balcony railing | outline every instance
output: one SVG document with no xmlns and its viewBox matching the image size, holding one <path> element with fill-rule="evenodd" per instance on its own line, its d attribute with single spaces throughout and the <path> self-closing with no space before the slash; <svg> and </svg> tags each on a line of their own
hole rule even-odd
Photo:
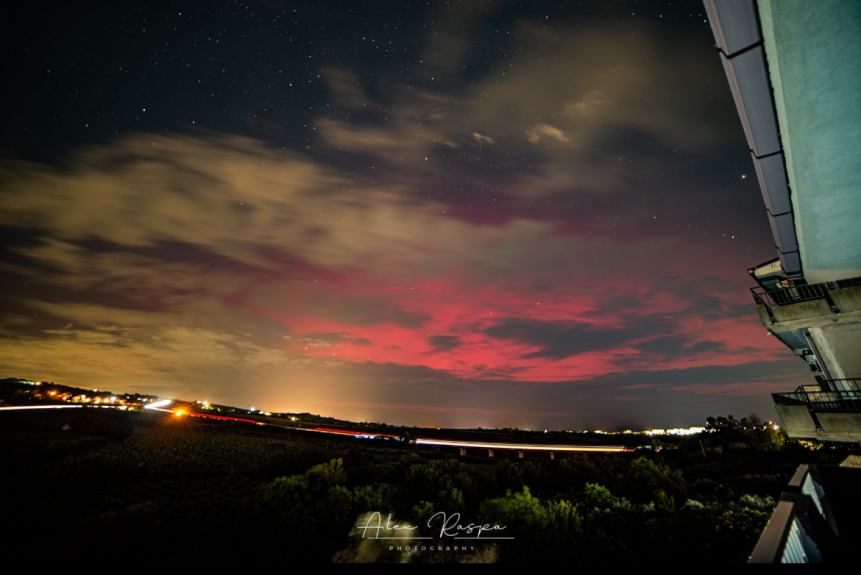
<svg viewBox="0 0 861 575">
<path fill-rule="evenodd" d="M 754 299 L 759 303 L 772 307 L 824 298 L 828 295 L 827 286 L 824 284 L 805 284 L 796 286 L 767 290 L 759 286 L 751 288 Z"/>
<path fill-rule="evenodd" d="M 839 533 L 829 498 L 824 489 L 816 466 L 802 464 L 798 468 L 783 492 L 749 559 L 749 563 L 819 563 L 826 559 L 829 551 L 833 550 L 835 539 Z"/>
<path fill-rule="evenodd" d="M 834 389 L 810 391 L 801 387 L 792 392 L 776 393 L 772 394 L 773 399 L 776 404 L 789 405 L 806 405 L 812 412 L 861 412 L 861 378 L 829 380 L 829 385 Z"/>
<path fill-rule="evenodd" d="M 756 302 L 764 305 L 769 309 L 781 306 L 819 299 L 825 299 L 833 309 L 835 304 L 831 299 L 830 291 L 856 286 L 861 286 L 861 277 L 815 284 L 802 284 L 785 287 L 765 289 L 761 285 L 750 288 L 752 294 Z"/>
</svg>

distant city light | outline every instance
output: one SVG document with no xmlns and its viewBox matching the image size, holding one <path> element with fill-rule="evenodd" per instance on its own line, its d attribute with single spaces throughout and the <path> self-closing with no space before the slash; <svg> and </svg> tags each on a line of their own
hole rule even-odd
<svg viewBox="0 0 861 575">
<path fill-rule="evenodd" d="M 698 426 L 691 426 L 693 427 L 683 428 L 657 429 L 644 430 L 644 433 L 649 436 L 658 435 L 669 435 L 680 436 L 695 435 L 706 431 L 704 427 Z"/>
</svg>

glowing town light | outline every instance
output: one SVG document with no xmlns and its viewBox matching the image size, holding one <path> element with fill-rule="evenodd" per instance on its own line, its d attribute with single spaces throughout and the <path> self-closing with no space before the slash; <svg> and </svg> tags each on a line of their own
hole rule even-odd
<svg viewBox="0 0 861 575">
<path fill-rule="evenodd" d="M 705 427 L 695 426 L 687 428 L 655 429 L 644 430 L 644 433 L 649 436 L 662 435 L 667 435 L 682 436 L 695 435 L 706 431 Z"/>
</svg>

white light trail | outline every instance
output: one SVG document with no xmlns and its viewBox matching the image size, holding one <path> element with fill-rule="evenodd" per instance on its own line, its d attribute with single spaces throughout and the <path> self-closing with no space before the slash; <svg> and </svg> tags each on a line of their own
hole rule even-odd
<svg viewBox="0 0 861 575">
<path fill-rule="evenodd" d="M 0 410 L 4 411 L 25 410 L 55 409 L 82 408 L 82 405 L 73 405 L 64 404 L 60 405 L 39 405 L 17 406 L 8 406 L 0 407 Z"/>
<path fill-rule="evenodd" d="M 571 452 L 622 452 L 629 449 L 622 446 L 597 445 L 593 446 L 561 445 L 546 444 L 512 443 L 477 442 L 454 440 L 438 440 L 434 439 L 418 438 L 416 444 L 458 447 L 507 450 L 540 451 Z"/>
<path fill-rule="evenodd" d="M 143 407 L 147 410 L 164 411 L 171 411 L 162 408 L 166 407 L 172 403 L 172 400 L 168 399 L 162 399 L 164 400 L 159 400 L 148 404 Z"/>
</svg>

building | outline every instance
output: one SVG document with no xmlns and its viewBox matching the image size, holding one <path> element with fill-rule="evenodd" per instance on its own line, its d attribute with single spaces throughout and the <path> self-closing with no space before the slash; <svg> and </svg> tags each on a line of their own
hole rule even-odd
<svg viewBox="0 0 861 575">
<path fill-rule="evenodd" d="M 755 286 L 750 290 L 764 326 L 811 369 L 811 382 L 793 391 L 773 394 L 776 411 L 789 437 L 841 442 L 861 442 L 861 128 L 861 2 L 854 0 L 704 0 L 716 44 L 741 119 L 775 244 L 777 258 L 748 269 Z M 840 466 L 800 466 L 781 496 L 751 556 L 750 563 L 850 563 L 858 557 L 855 545 L 861 535 L 861 497 L 857 496 L 861 465 L 857 456 L 851 456 Z"/>
<path fill-rule="evenodd" d="M 811 369 L 811 384 L 773 395 L 776 411 L 789 437 L 861 443 L 861 95 L 861 2 L 850 0 L 704 0 L 705 7 L 750 150 L 775 244 L 777 258 L 748 269 L 755 286 L 750 290 L 764 326 Z"/>
</svg>

